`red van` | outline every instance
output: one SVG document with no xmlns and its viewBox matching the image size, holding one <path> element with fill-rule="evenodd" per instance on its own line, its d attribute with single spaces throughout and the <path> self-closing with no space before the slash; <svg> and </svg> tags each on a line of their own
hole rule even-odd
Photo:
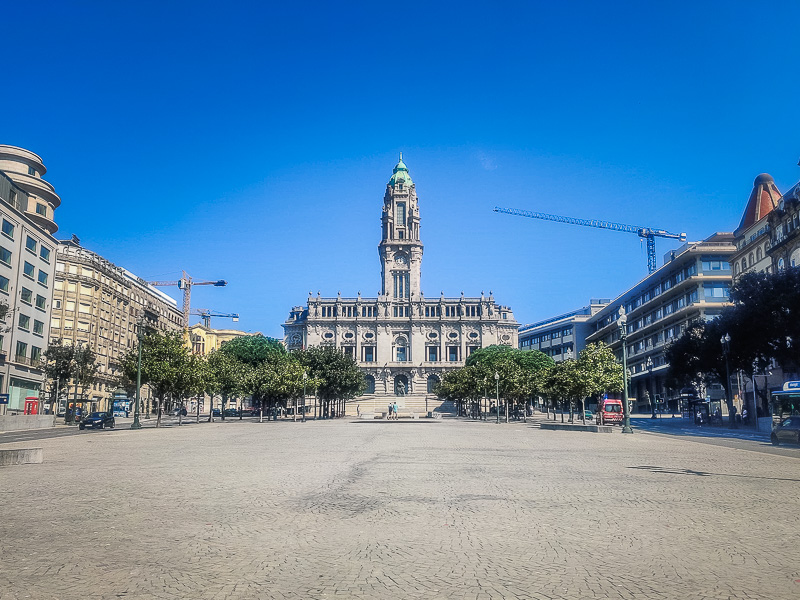
<svg viewBox="0 0 800 600">
<path fill-rule="evenodd" d="M 621 400 L 617 399 L 607 399 L 599 401 L 598 408 L 596 415 L 596 423 L 599 425 L 614 424 L 622 424 L 623 420 L 623 405 Z"/>
</svg>

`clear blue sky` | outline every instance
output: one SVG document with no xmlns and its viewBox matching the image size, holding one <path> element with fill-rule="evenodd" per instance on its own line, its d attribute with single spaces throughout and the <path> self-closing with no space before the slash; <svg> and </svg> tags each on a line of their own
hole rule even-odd
<svg viewBox="0 0 800 600">
<path fill-rule="evenodd" d="M 800 179 L 799 3 L 795 2 L 537 2 L 149 2 L 50 2 L 6 4 L 3 8 L 4 77 L 0 142 L 27 148 L 41 155 L 63 204 L 56 213 L 60 238 L 77 234 L 86 247 L 148 279 L 178 279 L 182 268 L 196 279 L 228 279 L 228 288 L 195 287 L 192 306 L 242 314 L 239 328 L 280 337 L 288 311 L 313 293 L 375 296 L 379 287 L 379 219 L 384 189 L 400 150 L 418 187 L 425 249 L 422 285 L 426 295 L 474 295 L 491 290 L 524 324 L 582 306 L 592 297 L 614 297 L 647 274 L 644 244 L 634 235 L 493 214 L 496 205 L 685 231 L 692 240 L 736 228 L 756 174 L 769 171 L 783 192 Z M 659 257 L 678 244 L 659 239 Z M 212 326 L 232 326 L 230 320 L 216 319 Z"/>
</svg>

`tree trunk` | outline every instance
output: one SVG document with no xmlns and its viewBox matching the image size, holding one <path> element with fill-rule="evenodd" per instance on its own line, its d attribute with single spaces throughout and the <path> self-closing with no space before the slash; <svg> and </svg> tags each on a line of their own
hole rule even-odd
<svg viewBox="0 0 800 600">
<path fill-rule="evenodd" d="M 161 420 L 162 414 L 162 407 L 164 399 L 163 397 L 158 397 L 157 400 L 157 404 L 158 408 L 157 415 L 156 428 L 160 427 Z"/>
</svg>

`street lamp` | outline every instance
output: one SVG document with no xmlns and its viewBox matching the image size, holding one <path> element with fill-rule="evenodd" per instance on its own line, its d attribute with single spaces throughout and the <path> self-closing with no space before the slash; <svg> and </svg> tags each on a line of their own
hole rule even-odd
<svg viewBox="0 0 800 600">
<path fill-rule="evenodd" d="M 623 388 L 623 424 L 622 433 L 634 433 L 630 423 L 630 415 L 628 395 L 627 351 L 626 346 L 627 331 L 626 330 L 627 319 L 624 306 L 619 306 L 619 314 L 618 323 L 622 348 L 623 372 L 624 383 Z"/>
<path fill-rule="evenodd" d="M 499 379 L 500 377 L 498 372 L 496 370 L 494 376 L 496 383 L 496 421 L 498 425 L 500 423 L 499 402 Z"/>
<path fill-rule="evenodd" d="M 131 425 L 131 429 L 137 430 L 142 428 L 139 418 L 140 397 L 141 385 L 141 373 L 142 351 L 142 346 L 144 337 L 143 322 L 141 318 L 137 322 L 138 355 L 137 364 L 137 379 L 136 396 L 134 412 L 134 420 Z"/>
<path fill-rule="evenodd" d="M 652 373 L 654 365 L 652 359 L 649 355 L 645 363 L 645 367 L 648 372 L 648 387 L 649 389 L 652 382 Z M 648 392 L 650 396 L 651 411 L 652 411 L 651 419 L 657 419 L 656 411 L 656 407 L 654 401 L 654 396 L 652 392 Z M 653 391 L 654 393 L 655 387 L 653 384 Z"/>
<path fill-rule="evenodd" d="M 305 412 L 306 394 L 306 388 L 308 376 L 306 371 L 304 371 L 302 376 L 303 380 L 303 407 L 302 419 L 303 423 L 305 420 L 305 416 L 306 410 Z"/>
<path fill-rule="evenodd" d="M 722 346 L 723 353 L 725 357 L 726 375 L 727 378 L 725 387 L 726 395 L 726 401 L 729 411 L 731 410 L 732 402 L 730 391 L 730 380 L 729 357 L 729 353 L 731 336 L 727 333 L 720 338 L 720 342 Z M 731 425 L 732 428 L 736 428 L 735 416 L 732 412 L 730 415 Z"/>
</svg>

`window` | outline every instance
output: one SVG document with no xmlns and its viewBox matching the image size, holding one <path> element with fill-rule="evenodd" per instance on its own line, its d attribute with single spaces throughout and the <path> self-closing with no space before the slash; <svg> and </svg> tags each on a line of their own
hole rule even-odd
<svg viewBox="0 0 800 600">
<path fill-rule="evenodd" d="M 31 355 L 30 359 L 32 363 L 38 362 L 41 358 L 41 355 L 42 351 L 40 347 L 31 346 Z"/>
<path fill-rule="evenodd" d="M 28 175 L 36 176 L 35 175 L 36 173 L 34 168 L 30 166 L 28 166 Z"/>
<path fill-rule="evenodd" d="M 31 264 L 26 261 L 24 264 L 23 271 L 24 271 L 24 275 L 30 278 L 31 279 L 33 279 L 35 274 L 35 269 L 34 265 Z"/>
<path fill-rule="evenodd" d="M 23 303 L 30 305 L 32 304 L 33 295 L 32 291 L 22 286 L 20 298 Z"/>
<path fill-rule="evenodd" d="M 468 346 L 467 351 L 467 355 L 470 356 L 471 354 L 479 349 L 479 346 Z"/>
<path fill-rule="evenodd" d="M 16 347 L 16 352 L 15 357 L 16 355 L 17 360 L 22 359 L 26 359 L 27 355 L 27 343 L 22 342 L 18 340 Z"/>
<path fill-rule="evenodd" d="M 8 266 L 11 266 L 11 262 L 12 252 L 3 247 L 0 247 L 0 262 L 4 263 Z"/>
<path fill-rule="evenodd" d="M 34 320 L 33 329 L 33 333 L 39 335 L 43 335 L 44 328 L 44 324 L 43 322 L 38 320 Z"/>
<path fill-rule="evenodd" d="M 402 225 L 406 225 L 406 206 L 405 202 L 398 202 L 396 205 L 396 209 L 395 220 L 397 224 Z"/>
<path fill-rule="evenodd" d="M 407 359 L 407 350 L 405 346 L 397 346 L 395 350 L 396 352 L 396 362 L 405 362 Z"/>
<path fill-rule="evenodd" d="M 40 310 L 45 310 L 46 308 L 46 299 L 44 296 L 40 295 L 37 294 L 36 301 L 36 308 Z M 59 309 L 60 307 L 60 301 L 58 301 L 59 303 Z"/>
<path fill-rule="evenodd" d="M 51 252 L 49 248 L 45 247 L 44 245 L 40 245 L 40 258 L 45 261 L 49 263 L 50 257 Z"/>
<path fill-rule="evenodd" d="M 35 254 L 36 253 L 38 244 L 36 240 L 30 236 L 27 236 L 26 241 L 26 249 L 31 252 Z"/>
<path fill-rule="evenodd" d="M 21 330 L 29 331 L 30 327 L 30 317 L 24 314 L 20 314 L 18 320 L 18 325 Z"/>
<path fill-rule="evenodd" d="M 702 257 L 702 269 L 704 272 L 711 271 L 720 271 L 730 270 L 730 266 L 728 262 L 719 258 L 705 256 L 707 257 Z"/>
<path fill-rule="evenodd" d="M 432 362 L 436 362 L 439 360 L 438 356 L 438 352 L 439 348 L 436 346 L 430 346 L 426 348 L 427 356 L 427 361 Z"/>
<path fill-rule="evenodd" d="M 726 282 L 718 282 L 710 283 L 708 282 L 704 284 L 704 295 L 707 300 L 723 301 L 728 299 L 729 293 L 729 284 Z"/>
<path fill-rule="evenodd" d="M 13 240 L 15 226 L 7 220 L 3 219 L 2 224 L 2 233 L 9 238 Z"/>
<path fill-rule="evenodd" d="M 48 273 L 40 269 L 38 273 L 38 282 L 43 285 L 47 287 L 48 277 Z"/>
<path fill-rule="evenodd" d="M 448 360 L 450 362 L 458 362 L 459 358 L 459 346 L 447 346 Z"/>
<path fill-rule="evenodd" d="M 43 216 L 47 216 L 47 207 L 45 204 L 41 203 L 37 203 L 36 208 L 36 213 Z"/>
<path fill-rule="evenodd" d="M 372 346 L 362 346 L 363 362 L 375 362 L 375 348 Z"/>
<path fill-rule="evenodd" d="M 9 287 L 9 283 L 10 283 L 8 278 L 1 276 L 0 277 L 0 290 L 4 291 L 4 292 L 8 293 Z"/>
</svg>

